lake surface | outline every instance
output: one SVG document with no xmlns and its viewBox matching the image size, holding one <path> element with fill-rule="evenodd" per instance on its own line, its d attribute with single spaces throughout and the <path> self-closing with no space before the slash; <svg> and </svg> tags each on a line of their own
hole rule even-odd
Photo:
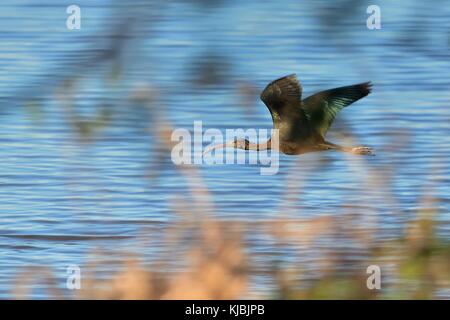
<svg viewBox="0 0 450 320">
<path fill-rule="evenodd" d="M 332 215 L 342 224 L 356 214 L 359 228 L 374 231 L 376 242 L 401 237 L 408 222 L 414 219 L 425 198 L 433 198 L 437 213 L 434 217 L 439 237 L 450 241 L 450 50 L 450 6 L 444 1 L 436 1 L 433 6 L 419 1 L 378 1 L 382 16 L 382 30 L 369 30 L 366 26 L 368 2 L 337 1 L 333 6 L 327 1 L 273 3 L 222 1 L 171 1 L 161 4 L 144 1 L 76 1 L 82 11 L 81 30 L 67 30 L 66 25 L 66 6 L 59 1 L 4 0 L 0 5 L 0 298 L 9 298 L 23 266 L 48 266 L 65 287 L 66 265 L 85 265 L 95 251 L 107 252 L 111 259 L 125 252 L 135 252 L 147 263 L 157 259 L 166 246 L 164 237 L 156 237 L 178 219 L 172 208 L 180 197 L 190 204 L 190 188 L 179 168 L 172 164 L 168 155 L 158 160 L 155 144 L 157 128 L 165 121 L 175 128 L 193 129 L 194 121 L 202 121 L 203 128 L 271 128 L 270 114 L 258 97 L 269 81 L 296 72 L 303 86 L 303 97 L 321 90 L 368 81 L 373 81 L 373 93 L 340 112 L 327 138 L 336 143 L 372 146 L 376 157 L 357 157 L 335 152 L 309 154 L 296 157 L 280 155 L 279 174 L 262 177 L 259 165 L 202 165 L 194 167 L 210 194 L 213 207 L 208 213 L 221 220 L 241 223 L 248 227 L 246 240 L 255 265 L 264 271 L 269 260 L 277 259 L 293 265 L 303 265 L 308 278 L 318 277 L 313 270 L 321 258 L 314 254 L 325 248 L 337 251 L 345 247 L 355 259 L 365 254 L 364 247 L 342 236 L 338 239 L 325 237 L 315 249 L 304 248 L 301 255 L 277 247 L 256 225 L 282 217 L 299 220 Z M 267 296 L 272 285 L 262 271 L 251 284 L 253 295 Z M 36 284 L 31 294 L 35 298 L 46 298 L 46 284 Z M 104 114 L 109 121 L 103 126 L 83 124 Z M 115 271 L 115 264 L 102 270 L 106 279 Z M 149 91 L 152 107 L 146 107 L 142 94 Z M 439 296 L 450 299 L 450 291 L 443 291 Z M 153 239 L 149 245 L 145 235 Z"/>
</svg>

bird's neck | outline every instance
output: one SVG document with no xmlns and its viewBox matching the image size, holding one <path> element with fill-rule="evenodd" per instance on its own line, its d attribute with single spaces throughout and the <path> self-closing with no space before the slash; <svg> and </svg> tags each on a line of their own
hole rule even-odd
<svg viewBox="0 0 450 320">
<path fill-rule="evenodd" d="M 258 151 L 267 150 L 271 149 L 271 139 L 269 139 L 269 140 L 263 143 L 252 143 L 247 140 L 243 141 L 240 141 L 242 142 L 238 144 L 237 148 L 245 150 L 251 150 Z"/>
<path fill-rule="evenodd" d="M 248 150 L 262 151 L 263 150 L 278 150 L 279 148 L 279 131 L 278 129 L 274 129 L 272 133 L 272 136 L 266 141 L 262 143 L 252 143 L 247 140 L 240 142 L 237 147 L 241 149 Z"/>
</svg>

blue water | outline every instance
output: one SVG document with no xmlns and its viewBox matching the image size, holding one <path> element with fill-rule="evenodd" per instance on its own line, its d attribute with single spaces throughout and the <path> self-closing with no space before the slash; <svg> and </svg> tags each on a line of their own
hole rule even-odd
<svg viewBox="0 0 450 320">
<path fill-rule="evenodd" d="M 3 0 L 0 7 L 0 298 L 8 298 L 24 267 L 44 265 L 51 268 L 64 287 L 65 267 L 70 264 L 85 265 L 94 251 L 108 252 L 112 256 L 132 251 L 150 262 L 157 258 L 166 245 L 160 234 L 178 219 L 172 208 L 179 197 L 190 203 L 190 188 L 181 171 L 165 157 L 156 178 L 149 178 L 150 167 L 157 163 L 154 132 L 162 116 L 174 127 L 192 130 L 194 121 L 202 121 L 205 128 L 272 128 L 269 112 L 258 98 L 260 91 L 273 79 L 296 72 L 303 86 L 303 96 L 325 89 L 371 80 L 374 84 L 372 94 L 340 112 L 327 137 L 330 141 L 345 144 L 349 136 L 354 144 L 375 147 L 376 156 L 363 158 L 332 152 L 303 155 L 299 157 L 281 155 L 278 175 L 261 176 L 259 166 L 239 165 L 196 166 L 196 170 L 210 193 L 214 208 L 208 213 L 224 221 L 236 221 L 250 227 L 281 216 L 297 219 L 325 216 L 345 217 L 350 212 L 357 215 L 360 228 L 371 229 L 376 219 L 376 238 L 381 241 L 401 236 L 408 221 L 414 219 L 425 198 L 432 197 L 438 210 L 436 219 L 439 237 L 450 240 L 450 77 L 450 6 L 443 0 L 432 5 L 418 1 L 378 1 L 382 14 L 382 30 L 370 30 L 366 27 L 367 3 L 347 1 L 274 2 L 247 1 L 243 3 L 233 1 L 191 2 L 172 1 L 162 4 L 145 1 L 76 1 L 82 10 L 82 30 L 66 30 L 66 4 L 59 1 Z M 257 266 L 264 269 L 266 261 L 274 258 L 303 264 L 306 269 L 314 269 L 314 255 L 312 251 L 299 257 L 275 247 L 269 238 L 255 231 L 248 234 L 251 253 Z M 110 123 L 84 141 L 72 124 L 60 93 L 72 101 L 78 116 L 92 120 L 103 107 L 112 113 Z M 154 92 L 155 101 L 149 109 L 131 98 L 139 89 L 148 87 Z M 271 284 L 260 276 L 252 285 L 255 294 L 266 294 Z M 325 246 L 339 250 L 345 239 L 338 244 L 325 238 Z M 69 81 L 76 81 L 71 95 L 61 88 Z M 353 256 L 364 254 L 364 250 L 349 243 Z M 45 298 L 45 288 L 36 288 L 32 297 Z M 114 270 L 114 265 L 104 270 L 107 278 Z"/>
</svg>

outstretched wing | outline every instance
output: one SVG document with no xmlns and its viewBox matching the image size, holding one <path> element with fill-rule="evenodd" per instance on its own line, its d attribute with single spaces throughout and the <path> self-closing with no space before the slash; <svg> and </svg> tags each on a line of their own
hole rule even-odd
<svg viewBox="0 0 450 320">
<path fill-rule="evenodd" d="M 371 91 L 371 82 L 366 82 L 364 83 L 336 88 L 319 92 L 303 100 L 301 107 L 304 110 L 312 128 L 314 129 L 324 137 L 339 111 L 356 101 L 368 95 Z"/>
<path fill-rule="evenodd" d="M 262 92 L 260 98 L 267 106 L 272 116 L 274 123 L 280 120 L 280 115 L 292 112 L 298 112 L 302 90 L 301 86 L 295 74 L 292 74 L 273 81 L 267 85 L 265 89 Z"/>
</svg>

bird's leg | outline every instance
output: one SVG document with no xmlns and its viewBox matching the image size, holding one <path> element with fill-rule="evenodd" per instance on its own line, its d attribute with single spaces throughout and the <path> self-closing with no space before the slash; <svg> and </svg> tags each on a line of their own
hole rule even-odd
<svg viewBox="0 0 450 320">
<path fill-rule="evenodd" d="M 354 154 L 365 155 L 374 155 L 373 150 L 372 148 L 364 146 L 350 147 L 346 147 L 334 144 L 335 143 L 326 142 L 320 146 L 324 148 L 323 150 L 336 150 L 350 153 Z"/>
</svg>

